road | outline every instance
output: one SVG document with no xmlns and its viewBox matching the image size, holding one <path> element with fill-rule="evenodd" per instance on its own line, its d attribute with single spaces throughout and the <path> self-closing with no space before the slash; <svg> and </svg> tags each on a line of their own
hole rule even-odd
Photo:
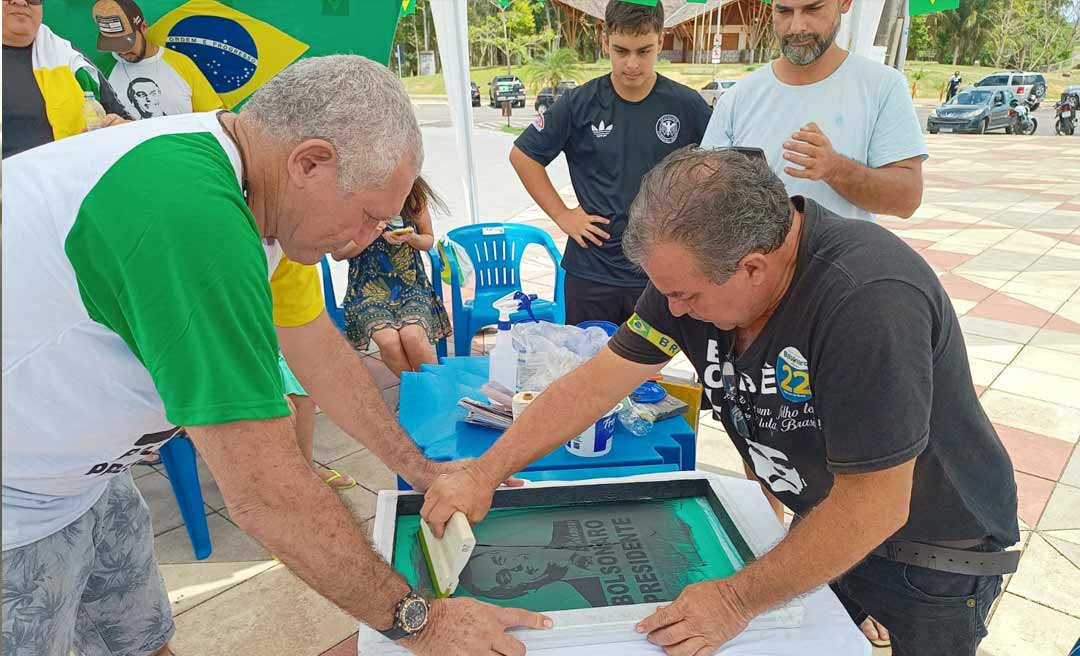
<svg viewBox="0 0 1080 656">
<path fill-rule="evenodd" d="M 1054 125 L 1056 117 L 1052 102 L 1044 102 L 1033 115 L 1038 124 L 1035 134 L 1039 136 L 1054 136 Z M 934 107 L 932 106 L 916 105 L 916 111 L 924 134 L 926 131 L 927 118 Z M 1000 134 L 1004 134 L 1003 130 L 994 130 L 994 133 Z M 961 138 L 965 135 L 954 135 Z"/>
<path fill-rule="evenodd" d="M 482 107 L 474 109 L 474 122 L 481 128 L 473 131 L 474 149 L 477 167 L 481 172 L 478 190 L 480 219 L 486 221 L 505 221 L 532 205 L 532 201 L 508 162 L 508 156 L 515 137 L 497 129 L 506 123 L 497 110 Z M 423 174 L 445 201 L 450 211 L 448 215 L 435 216 L 436 232 L 441 233 L 470 222 L 466 211 L 464 184 L 462 177 L 463 166 L 457 148 L 447 105 L 417 104 L 416 111 L 424 139 L 425 158 Z M 569 176 L 564 157 L 560 155 L 547 169 L 556 189 L 561 189 L 569 183 Z M 512 120 L 522 128 L 534 119 L 535 113 L 528 107 L 527 113 Z"/>
</svg>

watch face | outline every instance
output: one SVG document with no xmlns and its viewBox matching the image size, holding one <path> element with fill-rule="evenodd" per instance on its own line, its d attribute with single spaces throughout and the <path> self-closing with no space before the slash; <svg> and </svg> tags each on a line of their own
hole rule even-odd
<svg viewBox="0 0 1080 656">
<path fill-rule="evenodd" d="M 400 617 L 402 628 L 410 633 L 415 633 L 425 626 L 428 616 L 428 604 L 421 598 L 412 598 L 405 601 L 401 610 Z"/>
</svg>

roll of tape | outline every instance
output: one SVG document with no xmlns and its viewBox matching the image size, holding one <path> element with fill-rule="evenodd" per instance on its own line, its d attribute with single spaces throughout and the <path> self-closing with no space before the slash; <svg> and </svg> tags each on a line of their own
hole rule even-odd
<svg viewBox="0 0 1080 656">
<path fill-rule="evenodd" d="M 515 422 L 524 411 L 527 406 L 539 396 L 536 392 L 525 391 L 515 394 L 512 400 L 512 413 Z"/>
</svg>

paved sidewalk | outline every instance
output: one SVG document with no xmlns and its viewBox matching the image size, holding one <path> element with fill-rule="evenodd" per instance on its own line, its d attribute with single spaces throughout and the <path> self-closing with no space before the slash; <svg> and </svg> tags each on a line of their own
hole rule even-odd
<svg viewBox="0 0 1080 656">
<path fill-rule="evenodd" d="M 909 221 L 883 218 L 881 222 L 918 250 L 939 273 L 962 321 L 977 391 L 1013 459 L 1020 497 L 1023 558 L 993 614 L 982 656 L 1062 656 L 1080 636 L 1080 456 L 1074 452 L 1080 432 L 1080 160 L 1075 141 L 1069 138 L 941 135 L 927 137 L 932 157 L 926 164 L 926 191 L 920 212 Z M 209 561 L 195 562 L 165 476 L 155 469 L 139 467 L 137 482 L 153 512 L 158 552 L 176 615 L 175 652 L 181 656 L 231 655 L 238 653 L 353 656 L 357 623 L 312 592 L 230 521 L 220 494 L 204 466 L 201 471 L 214 550 Z M 363 485 L 343 494 L 367 529 L 374 513 L 375 491 L 395 485 L 392 473 L 322 416 L 318 418 L 315 459 L 353 474 Z M 699 435 L 699 468 L 738 474 L 743 466 L 719 424 L 706 417 Z M 522 269 L 528 291 L 551 292 L 552 268 L 544 255 L 529 253 Z M 397 382 L 374 353 L 361 355 L 392 406 L 397 404 Z M 515 219 L 557 232 L 539 210 L 532 207 Z M 474 351 L 479 351 L 491 335 L 474 339 Z"/>
</svg>

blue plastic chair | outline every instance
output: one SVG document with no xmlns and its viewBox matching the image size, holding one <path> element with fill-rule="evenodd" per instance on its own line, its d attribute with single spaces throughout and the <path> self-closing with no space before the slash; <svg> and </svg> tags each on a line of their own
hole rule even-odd
<svg viewBox="0 0 1080 656">
<path fill-rule="evenodd" d="M 460 283 L 461 275 L 457 263 L 451 259 L 451 283 L 455 355 L 466 356 L 471 354 L 471 342 L 477 330 L 498 323 L 498 311 L 493 307 L 493 303 L 510 292 L 521 291 L 521 262 L 526 246 L 537 243 L 547 251 L 555 266 L 556 280 L 553 300 L 539 299 L 531 304 L 535 318 L 561 324 L 565 323 L 564 272 L 561 267 L 561 256 L 551 236 L 537 227 L 525 224 L 484 223 L 462 227 L 450 231 L 447 236 L 465 249 L 474 268 L 475 294 L 473 299 L 463 302 Z M 512 314 L 511 321 L 524 320 L 528 315 L 524 312 Z"/>
<path fill-rule="evenodd" d="M 337 305 L 328 256 L 324 256 L 321 262 L 324 300 L 328 316 L 341 332 L 345 333 L 345 319 L 343 307 Z M 440 258 L 436 250 L 432 249 L 426 253 L 430 260 L 432 271 L 432 283 L 438 299 L 443 300 L 442 282 L 440 276 L 442 267 Z M 445 338 L 436 342 L 436 350 L 438 358 L 444 358 L 447 354 L 447 343 Z"/>
<path fill-rule="evenodd" d="M 212 549 L 205 508 L 197 469 L 195 450 L 191 441 L 186 435 L 181 434 L 169 439 L 159 450 L 161 461 L 165 468 L 169 480 L 197 560 L 203 560 L 210 556 Z"/>
</svg>

